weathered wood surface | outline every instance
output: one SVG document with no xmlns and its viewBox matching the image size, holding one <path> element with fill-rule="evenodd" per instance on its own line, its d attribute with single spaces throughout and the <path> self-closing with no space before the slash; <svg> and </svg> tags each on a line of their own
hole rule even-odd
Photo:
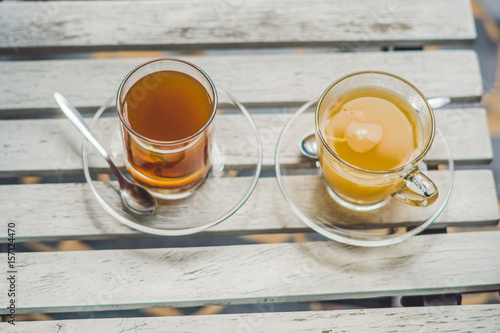
<svg viewBox="0 0 500 333">
<path fill-rule="evenodd" d="M 160 249 L 30 253 L 18 253 L 18 313 L 84 311 L 215 304 L 263 303 L 266 310 L 279 302 L 498 290 L 500 286 L 500 231 L 417 236 L 399 245 L 373 249 L 351 247 L 332 242 L 319 242 Z M 334 4 L 326 0 L 300 1 L 188 1 L 124 1 L 0 3 L 0 54 L 103 51 L 109 50 L 229 48 L 318 46 L 354 50 L 375 45 L 416 45 L 471 42 L 476 34 L 469 0 L 450 0 L 388 3 L 384 0 L 359 3 L 343 0 Z M 331 81 L 350 72 L 366 69 L 390 71 L 414 82 L 428 97 L 451 96 L 455 101 L 478 100 L 483 92 L 477 58 L 473 51 L 439 51 L 431 52 L 249 55 L 186 57 L 208 71 L 218 86 L 229 90 L 248 106 L 295 106 L 317 96 Z M 495 331 L 500 326 L 498 305 L 388 309 L 323 312 L 253 314 L 201 317 L 143 318 L 24 323 L 15 327 L 19 332 L 61 332 L 130 330 L 143 331 L 218 331 L 251 330 L 316 332 L 320 330 L 369 331 Z M 89 113 L 113 95 L 125 73 L 144 60 L 112 60 L 0 61 L 0 118 L 22 118 L 56 113 L 52 93 L 57 89 Z M 106 238 L 141 235 L 110 218 L 95 201 L 86 184 L 0 185 L 0 209 L 3 222 L 16 221 L 19 241 Z M 0 120 L 0 176 L 57 175 L 62 172 L 81 172 L 80 137 L 65 119 Z M 289 210 L 272 178 L 261 178 L 253 196 L 238 213 L 204 234 L 239 234 L 311 231 Z M 433 227 L 497 224 L 499 215 L 492 172 L 488 170 L 457 171 L 451 200 Z M 457 163 L 485 163 L 493 158 L 483 109 L 439 110 L 436 115 Z M 272 166 L 276 140 L 287 115 L 255 115 L 264 141 L 265 166 Z M 419 214 L 405 214 L 395 206 L 395 219 L 408 222 L 418 219 Z M 299 176 L 297 183 L 302 190 L 313 185 L 312 176 Z M 430 152 L 429 160 L 442 160 L 443 152 Z M 446 172 L 432 171 L 431 176 L 439 183 Z M 291 146 L 287 163 L 299 163 Z M 0 298 L 0 313 L 7 312 L 5 298 Z M 11 325 L 0 323 L 0 330 L 11 330 Z M 6 290 L 6 279 L 0 279 L 0 289 Z"/>
<path fill-rule="evenodd" d="M 236 0 L 231 2 L 192 0 L 188 1 L 111 1 L 1 3 L 0 11 L 0 52 L 6 54 L 30 52 L 159 49 L 251 47 L 304 46 L 364 47 L 372 45 L 413 45 L 470 42 L 476 37 L 476 33 L 469 0 L 423 0 L 418 2 L 408 1 L 389 3 L 385 0 L 367 1 L 361 3 L 342 0 L 332 3 L 326 0 L 303 1 L 299 0 L 274 0 L 244 1 Z"/>
<path fill-rule="evenodd" d="M 482 84 L 478 61 L 475 52 L 468 50 L 454 51 L 410 52 L 394 52 L 376 53 L 372 52 L 346 53 L 241 55 L 221 56 L 181 57 L 196 64 L 207 72 L 218 86 L 227 90 L 245 105 L 297 105 L 318 97 L 329 84 L 343 75 L 360 70 L 378 70 L 390 72 L 404 77 L 421 89 L 427 97 L 448 96 L 456 100 L 471 99 L 478 100 L 482 93 Z M 115 94 L 121 81 L 131 69 L 149 59 L 108 59 L 106 60 L 6 61 L 0 62 L 0 80 L 9 84 L 0 84 L 0 116 L 19 117 L 27 114 L 39 116 L 44 113 L 59 114 L 52 96 L 54 91 L 59 91 L 80 109 L 96 109 Z"/>
<path fill-rule="evenodd" d="M 167 333 L 190 332 L 217 333 L 223 332 L 302 333 L 334 332 L 357 333 L 364 331 L 385 333 L 390 332 L 426 332 L 447 333 L 470 332 L 498 332 L 500 328 L 500 305 L 496 304 L 459 306 L 442 306 L 380 309 L 286 312 L 268 312 L 274 309 L 274 304 L 263 304 L 256 307 L 261 313 L 196 316 L 179 316 L 140 318 L 123 318 L 109 319 L 48 321 L 36 322 L 17 322 L 15 327 L 6 323 L 0 323 L 0 330 L 7 329 L 14 333 L 45 333 L 116 332 L 132 331 L 137 332 L 160 332 Z"/>
<path fill-rule="evenodd" d="M 86 184 L 38 184 L 34 185 L 0 185 L 0 210 L 2 214 L 0 226 L 7 228 L 9 221 L 17 224 L 17 241 L 36 241 L 74 239 L 106 239 L 124 237 L 140 237 L 145 235 L 123 225 L 107 214 L 96 201 Z M 205 231 L 205 235 L 217 235 L 226 234 L 237 235 L 265 233 L 312 232 L 290 209 L 283 198 L 274 178 L 261 178 L 253 194 L 241 209 L 228 219 L 220 224 Z M 466 170 L 455 172 L 454 184 L 449 202 L 439 217 L 430 227 L 439 228 L 450 226 L 471 226 L 494 225 L 498 223 L 499 216 L 496 193 L 492 172 L 488 170 Z M 382 220 L 388 223 L 394 221 L 411 223 L 419 220 L 427 211 L 423 208 L 408 209 L 404 204 L 395 202 L 376 214 L 382 214 Z M 297 190 L 304 192 L 304 199 L 318 180 L 313 176 L 297 176 Z M 428 173 L 437 184 L 442 183 L 448 174 L 437 171 L 432 171 Z M 317 200 L 318 206 L 329 201 L 329 196 Z M 7 234 L 0 235 L 0 242 L 7 242 Z M 234 187 L 240 186 L 238 178 L 234 178 Z M 377 220 L 377 216 L 372 216 L 373 220 Z"/>
<path fill-rule="evenodd" d="M 480 163 L 488 163 L 492 161 L 493 157 L 493 152 L 488 124 L 486 108 L 466 108 L 461 109 L 460 108 L 452 109 L 440 109 L 434 111 L 436 123 L 438 129 L 449 148 L 452 158 L 457 164 Z M 446 154 L 442 145 L 434 144 L 426 157 L 426 161 L 441 161 Z M 441 140 L 440 137 L 436 137 L 435 142 Z"/>
<path fill-rule="evenodd" d="M 83 311 L 219 304 L 264 303 L 362 298 L 369 297 L 474 292 L 500 289 L 500 231 L 415 236 L 398 245 L 379 248 L 362 248 L 342 245 L 336 242 L 313 242 L 184 248 L 161 248 L 155 249 L 17 253 L 18 288 L 23 294 L 17 301 L 17 313 L 39 313 Z M 7 313 L 7 297 L 0 299 L 0 313 Z M 0 288 L 7 290 L 7 279 L 0 279 Z"/>
<path fill-rule="evenodd" d="M 73 239 L 103 239 L 127 236 L 145 236 L 123 225 L 107 214 L 96 201 L 86 184 L 37 184 L 35 185 L 8 185 L 0 186 L 0 208 L 3 213 L 2 224 L 6 225 L 10 222 L 16 223 L 18 230 L 17 241 L 35 241 Z M 205 231 L 205 235 L 210 234 L 214 235 L 227 234 L 237 235 L 265 233 L 296 232 L 313 232 L 294 215 L 283 198 L 274 178 L 261 178 L 253 194 L 245 205 L 226 221 Z M 492 172 L 488 170 L 465 170 L 456 172 L 450 200 L 444 210 L 435 222 L 431 224 L 431 228 L 441 228 L 449 226 L 480 226 L 497 224 L 499 217 L 496 192 Z M 377 213 L 384 215 L 382 219 L 386 224 L 405 221 L 408 225 L 419 220 L 429 212 L 423 208 L 409 208 L 397 201 Z M 317 182 L 317 178 L 313 176 L 296 176 L 297 191 L 304 191 L 304 197 Z M 438 185 L 447 179 L 446 172 L 430 171 L 429 174 Z M 328 205 L 329 197 L 317 198 L 317 206 Z M 376 221 L 381 217 L 379 215 L 365 218 L 368 221 Z M 246 186 L 247 180 L 241 185 L 235 177 L 233 186 Z M 7 234 L 0 236 L 0 242 L 7 242 Z M 346 224 L 352 219 L 347 216 Z"/>
<path fill-rule="evenodd" d="M 0 132 L 4 138 L 0 147 L 0 177 L 28 175 L 33 176 L 41 175 L 54 176 L 65 174 L 82 174 L 81 150 L 84 139 L 67 119 L 37 119 L 33 120 L 0 120 Z M 478 108 L 455 108 L 435 111 L 437 126 L 441 129 L 445 139 L 450 148 L 452 156 L 456 163 L 464 164 L 489 162 L 492 158 L 492 149 L 487 125 L 486 110 Z M 251 128 L 234 124 L 243 122 L 243 116 L 222 115 L 216 119 L 218 136 L 222 143 L 220 147 L 224 152 L 227 164 L 238 165 L 247 164 L 249 160 L 242 146 L 246 143 L 241 140 L 235 145 L 223 145 L 224 139 L 233 135 L 233 129 L 237 127 L 241 129 L 240 134 L 248 135 L 248 142 L 255 140 Z M 263 166 L 270 167 L 274 165 L 274 160 L 276 143 L 286 121 L 290 118 L 290 114 L 254 114 L 253 118 L 259 130 L 263 143 Z M 310 164 L 311 160 L 300 155 L 298 146 L 301 138 L 307 133 L 297 133 L 297 144 L 286 147 L 282 162 L 289 164 Z M 117 118 L 104 120 L 96 134 L 102 140 L 112 137 L 115 127 L 107 124 L 117 124 Z M 443 149 L 432 149 L 425 160 L 432 162 L 444 160 L 447 155 Z M 312 113 L 303 116 L 303 122 L 310 122 L 310 133 L 314 133 L 314 117 Z M 97 159 L 96 163 L 106 167 L 105 160 Z M 249 159 L 255 161 L 254 157 Z"/>
</svg>

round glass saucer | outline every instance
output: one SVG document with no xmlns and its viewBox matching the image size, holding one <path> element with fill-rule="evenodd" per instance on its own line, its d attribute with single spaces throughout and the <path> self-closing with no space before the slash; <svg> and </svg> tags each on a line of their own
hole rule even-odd
<svg viewBox="0 0 500 333">
<path fill-rule="evenodd" d="M 124 208 L 118 191 L 120 187 L 106 162 L 92 145 L 85 141 L 82 153 L 83 167 L 86 180 L 100 205 L 112 216 L 124 224 L 137 230 L 155 235 L 170 236 L 186 235 L 196 233 L 215 225 L 229 217 L 243 205 L 254 190 L 261 171 L 262 155 L 261 140 L 254 122 L 245 107 L 223 90 L 218 89 L 218 108 L 215 120 L 214 143 L 211 155 L 211 169 L 203 184 L 189 197 L 176 200 L 157 199 L 157 211 L 155 215 L 144 217 L 133 215 Z M 90 126 L 91 130 L 126 177 L 131 178 L 125 166 L 115 99 L 111 99 L 97 111 Z"/>
<path fill-rule="evenodd" d="M 329 188 L 324 180 L 317 160 L 302 155 L 300 151 L 301 140 L 314 132 L 315 127 L 314 118 L 317 100 L 304 104 L 292 117 L 286 124 L 281 133 L 277 144 L 275 158 L 276 175 L 280 189 L 286 201 L 296 215 L 311 228 L 317 232 L 333 240 L 356 246 L 382 246 L 398 243 L 424 230 L 439 216 L 449 199 L 453 181 L 454 165 L 449 148 L 441 132 L 437 130 L 433 144 L 426 158 L 419 168 L 432 179 L 439 191 L 439 197 L 433 204 L 427 207 L 415 207 L 402 203 L 391 197 L 386 205 L 373 211 L 356 211 L 343 207 L 333 199 L 329 193 Z"/>
</svg>

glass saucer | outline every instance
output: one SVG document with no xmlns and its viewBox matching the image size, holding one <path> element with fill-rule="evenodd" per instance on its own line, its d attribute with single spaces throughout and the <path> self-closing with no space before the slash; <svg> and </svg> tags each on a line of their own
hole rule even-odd
<svg viewBox="0 0 500 333">
<path fill-rule="evenodd" d="M 308 135 L 314 133 L 314 117 L 317 101 L 312 101 L 303 105 L 286 124 L 278 140 L 275 157 L 276 174 L 279 186 L 286 201 L 296 215 L 311 228 L 324 236 L 337 241 L 356 246 L 382 246 L 398 243 L 422 231 L 436 219 L 445 207 L 451 192 L 454 170 L 454 165 L 449 148 L 441 132 L 437 130 L 434 142 L 427 155 L 428 159 L 418 167 L 431 178 L 438 188 L 439 196 L 436 202 L 427 207 L 415 207 L 404 204 L 391 197 L 386 205 L 373 211 L 356 211 L 343 207 L 332 198 L 328 192 L 329 188 L 323 178 L 318 161 L 302 155 L 300 151 L 301 140 Z"/>
<path fill-rule="evenodd" d="M 226 219 L 243 205 L 254 190 L 261 171 L 262 155 L 262 144 L 256 127 L 246 108 L 221 89 L 218 89 L 219 102 L 215 122 L 213 151 L 211 155 L 212 166 L 208 176 L 202 185 L 190 196 L 184 199 L 172 200 L 157 199 L 158 206 L 155 216 L 139 217 L 129 213 L 124 207 L 118 192 L 119 186 L 108 165 L 93 146 L 85 141 L 82 153 L 84 174 L 92 192 L 101 206 L 112 216 L 124 224 L 137 230 L 155 235 L 170 236 L 186 235 L 196 233 L 215 225 Z M 130 178 L 125 166 L 115 99 L 111 99 L 97 111 L 90 126 L 94 134 L 123 173 Z"/>
</svg>

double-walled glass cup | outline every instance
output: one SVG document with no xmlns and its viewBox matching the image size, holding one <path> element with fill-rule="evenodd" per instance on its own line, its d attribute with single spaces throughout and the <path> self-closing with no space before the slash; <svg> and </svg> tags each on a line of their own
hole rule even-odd
<svg viewBox="0 0 500 333">
<path fill-rule="evenodd" d="M 151 61 L 138 66 L 125 77 L 119 88 L 116 103 L 120 120 L 123 145 L 126 158 L 126 167 L 134 179 L 158 197 L 166 199 L 179 199 L 189 196 L 202 184 L 210 169 L 210 157 L 213 141 L 214 119 L 217 108 L 217 94 L 216 89 L 212 81 L 204 71 L 195 65 L 179 59 L 164 58 Z M 124 105 L 126 98 L 138 104 L 144 101 L 160 82 L 153 77 L 143 80 L 146 76 L 161 71 L 170 71 L 182 73 L 197 81 L 204 89 L 210 103 L 211 114 L 207 122 L 194 134 L 174 141 L 160 141 L 149 138 L 136 132 L 131 126 L 127 114 L 127 109 Z M 133 86 L 134 90 L 133 95 L 126 97 Z M 140 86 L 134 86 L 139 80 Z"/>
<path fill-rule="evenodd" d="M 320 165 L 325 179 L 328 185 L 328 191 L 335 201 L 343 206 L 358 211 L 368 211 L 382 207 L 389 200 L 391 196 L 404 203 L 416 206 L 427 206 L 433 203 L 438 197 L 438 189 L 429 178 L 419 170 L 418 166 L 423 160 L 432 145 L 435 134 L 435 121 L 433 111 L 424 95 L 414 86 L 407 81 L 395 75 L 387 73 L 374 71 L 366 71 L 350 74 L 341 78 L 329 86 L 322 95 L 317 106 L 315 117 L 315 131 Z M 410 158 L 405 164 L 395 169 L 378 171 L 366 170 L 346 162 L 328 145 L 325 137 L 324 128 L 325 115 L 341 97 L 355 89 L 371 87 L 381 88 L 393 92 L 411 105 L 415 113 L 415 118 L 418 122 L 417 146 Z"/>
</svg>

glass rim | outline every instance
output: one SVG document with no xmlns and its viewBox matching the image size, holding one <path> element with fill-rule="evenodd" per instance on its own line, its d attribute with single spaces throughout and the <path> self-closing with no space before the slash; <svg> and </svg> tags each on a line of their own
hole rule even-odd
<svg viewBox="0 0 500 333">
<path fill-rule="evenodd" d="M 116 103 L 117 111 L 121 124 L 133 135 L 145 141 L 157 144 L 177 144 L 186 142 L 198 136 L 208 128 L 213 121 L 217 110 L 218 98 L 217 90 L 213 82 L 206 72 L 198 66 L 188 61 L 182 59 L 166 57 L 150 60 L 137 66 L 129 72 L 121 82 L 116 95 Z M 178 140 L 164 141 L 151 139 L 140 134 L 133 130 L 129 124 L 123 119 L 120 101 L 120 97 L 122 93 L 124 85 L 131 76 L 140 69 L 148 65 L 162 61 L 168 61 L 182 63 L 191 67 L 201 73 L 203 77 L 205 77 L 210 85 L 214 96 L 213 101 L 213 106 L 210 118 L 209 119 L 202 128 L 201 128 L 195 133 L 187 137 Z M 157 70 L 152 73 L 158 72 Z"/>
<path fill-rule="evenodd" d="M 431 147 L 434 140 L 436 129 L 434 112 L 427 99 L 417 87 L 405 79 L 394 74 L 382 71 L 370 70 L 358 71 L 343 76 L 332 83 L 325 89 L 318 101 L 315 112 L 315 127 L 322 144 L 327 150 L 330 155 L 331 155 L 344 165 L 358 171 L 371 174 L 386 175 L 404 171 L 408 166 L 416 164 L 423 159 Z M 334 86 L 343 81 L 354 76 L 362 75 L 364 74 L 373 74 L 385 76 L 389 76 L 402 82 L 408 85 L 420 95 L 424 101 L 429 111 L 432 127 L 430 137 L 426 145 L 420 154 L 410 161 L 399 167 L 393 169 L 377 171 L 379 170 L 370 170 L 361 168 L 349 163 L 336 154 L 328 145 L 322 135 L 319 126 L 319 109 L 322 102 L 326 95 Z"/>
</svg>

